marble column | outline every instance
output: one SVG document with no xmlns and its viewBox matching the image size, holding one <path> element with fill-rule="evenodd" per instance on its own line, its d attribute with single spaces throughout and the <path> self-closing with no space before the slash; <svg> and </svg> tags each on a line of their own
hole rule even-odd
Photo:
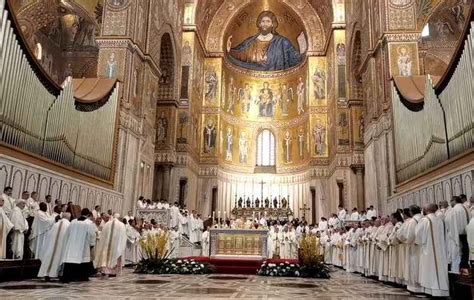
<svg viewBox="0 0 474 300">
<path fill-rule="evenodd" d="M 163 168 L 162 195 L 161 195 L 164 200 L 169 201 L 170 193 L 170 177 L 172 165 L 163 165 L 162 168 Z"/>
<path fill-rule="evenodd" d="M 362 167 L 356 167 L 355 170 L 356 176 L 357 196 L 357 206 L 359 210 L 363 210 L 367 207 L 365 207 L 364 194 L 364 168 Z"/>
</svg>

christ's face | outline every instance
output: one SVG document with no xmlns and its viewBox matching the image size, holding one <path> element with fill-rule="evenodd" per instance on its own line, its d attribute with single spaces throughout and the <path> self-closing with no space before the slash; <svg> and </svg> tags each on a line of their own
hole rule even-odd
<svg viewBox="0 0 474 300">
<path fill-rule="evenodd" d="M 273 26 L 273 22 L 271 18 L 267 16 L 266 16 L 262 18 L 259 23 L 259 27 L 261 34 L 266 35 L 272 32 Z"/>
</svg>

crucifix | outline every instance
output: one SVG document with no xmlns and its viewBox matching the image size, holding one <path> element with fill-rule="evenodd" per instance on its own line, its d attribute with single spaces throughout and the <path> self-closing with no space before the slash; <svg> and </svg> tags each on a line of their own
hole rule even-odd
<svg viewBox="0 0 474 300">
<path fill-rule="evenodd" d="M 307 208 L 306 202 L 304 202 L 303 207 L 304 208 L 300 208 L 301 212 L 302 210 L 304 215 L 305 221 L 306 219 L 306 211 L 310 211 L 312 209 L 308 207 Z"/>
<path fill-rule="evenodd" d="M 263 201 L 263 185 L 267 182 L 262 181 L 264 180 L 262 178 L 261 182 L 258 183 L 261 184 L 261 201 Z"/>
</svg>

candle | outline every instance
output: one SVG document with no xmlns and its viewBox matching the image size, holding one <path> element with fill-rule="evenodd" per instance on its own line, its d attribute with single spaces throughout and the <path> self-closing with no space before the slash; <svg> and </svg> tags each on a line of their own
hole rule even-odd
<svg viewBox="0 0 474 300">
<path fill-rule="evenodd" d="M 226 219 L 226 211 L 224 211 L 223 215 L 225 216 L 223 218 L 225 223 Z"/>
</svg>

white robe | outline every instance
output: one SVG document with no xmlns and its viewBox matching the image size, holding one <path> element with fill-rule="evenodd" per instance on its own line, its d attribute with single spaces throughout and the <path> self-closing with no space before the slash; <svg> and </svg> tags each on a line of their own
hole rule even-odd
<svg viewBox="0 0 474 300">
<path fill-rule="evenodd" d="M 445 218 L 446 232 L 447 254 L 448 263 L 452 264 L 451 265 L 451 273 L 459 274 L 460 265 L 462 252 L 462 245 L 460 240 L 459 235 L 466 234 L 465 230 L 470 220 L 470 213 L 468 209 L 461 203 L 457 203 L 453 208 L 448 211 Z"/>
<path fill-rule="evenodd" d="M 46 247 L 45 242 L 47 237 L 47 233 L 51 228 L 54 225 L 55 221 L 54 217 L 49 216 L 47 213 L 40 210 L 36 211 L 34 219 L 32 224 L 31 233 L 29 237 L 30 242 L 29 246 L 31 250 L 34 254 L 35 259 L 39 259 L 41 260 L 44 253 Z"/>
<path fill-rule="evenodd" d="M 78 264 L 87 263 L 91 261 L 91 247 L 95 246 L 96 240 L 96 230 L 95 225 L 87 221 L 87 219 L 82 221 L 76 219 L 71 222 L 65 236 L 64 252 L 62 260 L 62 263 L 67 263 Z"/>
<path fill-rule="evenodd" d="M 172 206 L 170 209 L 170 218 L 171 216 L 170 226 L 171 228 L 175 228 L 175 227 L 179 226 L 179 220 L 180 212 L 178 207 L 176 206 Z"/>
<path fill-rule="evenodd" d="M 168 243 L 169 258 L 176 258 L 179 256 L 180 240 L 180 235 L 178 231 L 172 230 L 169 235 L 169 245 Z"/>
<path fill-rule="evenodd" d="M 357 212 L 353 212 L 350 216 L 350 220 L 353 221 L 358 221 L 359 219 L 359 213 Z"/>
<path fill-rule="evenodd" d="M 28 212 L 28 216 L 30 217 L 34 217 L 36 213 L 39 209 L 39 202 L 30 197 L 26 201 L 26 206 L 25 208 Z"/>
<path fill-rule="evenodd" d="M 323 232 L 327 230 L 328 228 L 328 221 L 320 221 L 318 225 L 318 231 Z"/>
<path fill-rule="evenodd" d="M 5 213 L 2 207 L 0 207 L 0 259 L 4 259 L 6 258 L 7 250 L 6 248 L 7 244 L 7 237 L 10 231 L 13 227 L 12 223 Z"/>
<path fill-rule="evenodd" d="M 58 277 L 61 265 L 61 261 L 65 239 L 65 235 L 70 224 L 69 220 L 65 219 L 62 219 L 55 223 L 52 227 L 48 232 L 47 237 L 45 243 L 44 253 L 41 260 L 41 266 L 37 277 L 49 277 L 54 278 Z"/>
<path fill-rule="evenodd" d="M 14 208 L 16 207 L 15 203 L 15 199 L 3 193 L 2 196 L 2 197 L 4 201 L 3 209 L 7 216 L 10 217 Z"/>
<path fill-rule="evenodd" d="M 127 241 L 127 237 L 125 225 L 117 219 L 113 218 L 105 224 L 104 228 L 101 232 L 101 237 L 97 245 L 95 253 L 94 266 L 97 268 L 108 268 L 112 269 L 116 267 L 118 263 L 118 259 L 122 257 L 122 264 L 123 262 L 123 255 L 125 251 Z"/>
<path fill-rule="evenodd" d="M 134 264 L 138 263 L 139 259 L 139 243 L 141 236 L 139 232 L 132 226 L 128 224 L 126 226 L 127 241 L 124 256 L 125 264 Z"/>
<path fill-rule="evenodd" d="M 210 255 L 209 252 L 209 231 L 207 230 L 202 233 L 202 244 L 201 242 L 202 248 L 202 256 L 208 257 Z"/>
<path fill-rule="evenodd" d="M 377 217 L 377 211 L 375 209 L 371 210 L 369 209 L 367 212 L 367 219 L 371 220 L 372 217 Z"/>
<path fill-rule="evenodd" d="M 195 243 L 199 241 L 198 234 L 199 236 L 199 230 L 197 220 L 192 213 L 191 215 L 189 215 L 187 219 L 189 235 L 189 240 L 193 243 Z"/>
<path fill-rule="evenodd" d="M 345 209 L 341 209 L 338 213 L 338 219 L 341 221 L 345 221 L 347 213 Z"/>
<path fill-rule="evenodd" d="M 24 252 L 24 233 L 29 229 L 28 224 L 25 218 L 21 209 L 17 206 L 15 206 L 12 211 L 11 216 L 11 221 L 14 226 L 13 232 L 12 243 L 12 250 L 14 259 L 22 259 Z"/>
<path fill-rule="evenodd" d="M 469 258 L 471 261 L 474 260 L 474 217 L 471 217 L 471 219 L 467 227 L 466 226 L 468 245 L 469 243 Z"/>
<path fill-rule="evenodd" d="M 420 257 L 419 264 L 420 268 L 419 273 L 420 279 L 420 283 L 423 288 L 425 293 L 436 297 L 445 297 L 449 296 L 448 272 L 448 266 L 444 242 L 444 228 L 443 221 L 434 214 L 430 214 L 421 219 L 417 226 L 416 231 L 415 241 L 420 247 Z"/>
</svg>

